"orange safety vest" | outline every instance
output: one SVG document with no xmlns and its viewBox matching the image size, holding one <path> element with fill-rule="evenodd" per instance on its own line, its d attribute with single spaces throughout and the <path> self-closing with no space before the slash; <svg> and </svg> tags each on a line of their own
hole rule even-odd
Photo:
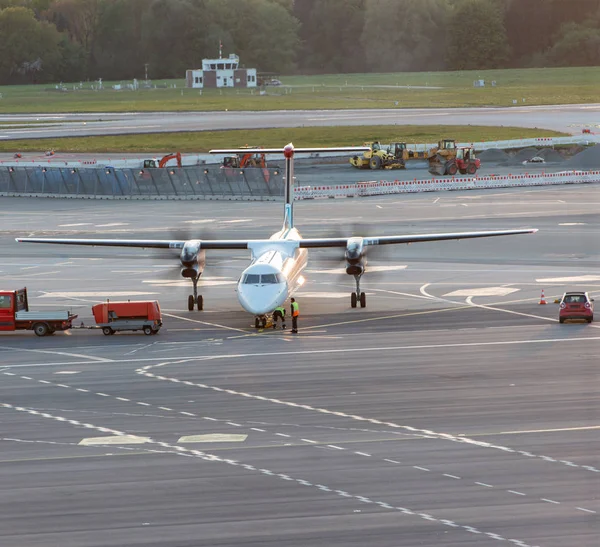
<svg viewBox="0 0 600 547">
<path fill-rule="evenodd" d="M 292 316 L 295 317 L 299 316 L 299 306 L 297 302 L 293 302 L 291 305 L 292 311 Z"/>
</svg>

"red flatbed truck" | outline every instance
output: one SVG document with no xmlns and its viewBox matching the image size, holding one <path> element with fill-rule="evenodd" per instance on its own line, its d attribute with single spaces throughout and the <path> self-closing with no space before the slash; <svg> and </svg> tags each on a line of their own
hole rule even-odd
<svg viewBox="0 0 600 547">
<path fill-rule="evenodd" d="M 68 311 L 47 311 L 37 312 L 29 310 L 27 292 L 27 288 L 10 291 L 0 290 L 0 331 L 33 330 L 37 336 L 44 336 L 53 334 L 57 331 L 64 331 L 72 328 L 72 322 L 77 316 Z"/>
</svg>

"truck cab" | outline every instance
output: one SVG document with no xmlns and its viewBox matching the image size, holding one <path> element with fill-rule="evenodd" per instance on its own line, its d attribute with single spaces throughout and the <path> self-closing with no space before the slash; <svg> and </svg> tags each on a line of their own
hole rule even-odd
<svg viewBox="0 0 600 547">
<path fill-rule="evenodd" d="M 22 311 L 28 311 L 28 305 L 26 289 L 19 289 L 21 290 L 9 291 L 0 291 L 0 331 L 16 331 L 15 318 L 16 313 Z"/>
</svg>

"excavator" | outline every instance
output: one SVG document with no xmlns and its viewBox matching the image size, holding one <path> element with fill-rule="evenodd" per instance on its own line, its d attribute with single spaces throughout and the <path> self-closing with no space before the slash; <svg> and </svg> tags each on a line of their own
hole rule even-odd
<svg viewBox="0 0 600 547">
<path fill-rule="evenodd" d="M 235 169 L 258 168 L 262 169 L 265 180 L 268 183 L 270 179 L 269 167 L 276 169 L 280 169 L 276 166 L 268 166 L 265 155 L 264 153 L 254 153 L 250 152 L 248 153 L 238 154 L 224 157 L 221 168 L 227 169 L 231 171 Z M 256 149 L 256 147 L 245 146 L 242 148 L 251 148 Z"/>
<path fill-rule="evenodd" d="M 264 154 L 260 153 L 252 154 L 254 153 L 244 153 L 246 154 L 239 155 L 225 156 L 222 165 L 224 167 L 236 169 L 243 168 L 250 168 L 259 167 L 264 169 L 267 168 L 267 162 Z M 243 148 L 251 148 L 247 146 Z"/>
<path fill-rule="evenodd" d="M 175 159 L 177 162 L 177 167 L 182 167 L 182 157 L 180 151 L 175 153 L 171 153 L 165 156 L 159 160 L 156 158 L 149 159 L 145 159 L 143 163 L 143 168 L 162 168 L 166 167 L 169 161 Z"/>
</svg>

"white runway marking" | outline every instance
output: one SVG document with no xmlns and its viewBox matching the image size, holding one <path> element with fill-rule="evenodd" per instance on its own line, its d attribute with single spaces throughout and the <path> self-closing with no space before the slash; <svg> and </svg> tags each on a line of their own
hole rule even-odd
<svg viewBox="0 0 600 547">
<path fill-rule="evenodd" d="M 527 313 L 514 311 L 501 308 L 494 306 L 490 306 L 472 303 L 472 298 L 471 296 L 466 299 L 466 303 L 471 306 L 483 309 L 494 311 L 498 311 L 510 314 L 515 315 L 534 318 L 557 323 L 558 319 L 541 316 Z"/>
<path fill-rule="evenodd" d="M 582 283 L 600 281 L 600 276 L 590 275 L 585 275 L 583 276 L 562 277 L 550 278 L 546 278 L 536 279 L 536 283 L 555 283 L 559 284 L 568 283 L 576 283 L 580 282 Z"/>
<path fill-rule="evenodd" d="M 231 224 L 244 223 L 251 222 L 254 220 L 252 219 L 236 219 L 234 220 L 222 220 L 218 222 L 221 224 Z"/>
<path fill-rule="evenodd" d="M 58 226 L 61 227 L 70 227 L 85 226 L 89 226 L 93 224 L 91 223 L 72 223 L 70 224 L 62 224 Z"/>
<path fill-rule="evenodd" d="M 199 443 L 231 442 L 242 442 L 246 440 L 248 436 L 243 434 L 223 434 L 213 433 L 215 434 L 189 435 L 180 437 L 177 442 L 178 444 Z"/>
<path fill-rule="evenodd" d="M 363 421 L 409 431 L 413 433 L 418 433 L 444 440 L 498 450 L 508 453 L 527 455 L 550 462 L 565 464 L 564 460 L 558 460 L 542 455 L 535 455 L 508 447 L 480 441 L 464 436 L 458 436 L 391 422 L 386 422 L 375 419 L 331 410 L 263 396 L 231 389 L 226 389 L 201 383 L 191 383 L 197 387 L 244 397 L 307 410 L 320 413 L 339 416 L 359 421 Z M 474 345 L 480 346 L 511 345 L 518 343 L 542 343 L 542 340 L 528 341 L 508 341 L 434 345 L 427 347 L 468 347 Z M 173 364 L 170 360 L 156 365 L 150 365 L 136 370 L 137 373 L 151 378 L 168 381 L 181 381 L 175 378 L 155 374 L 148 369 L 166 366 Z M 297 351 L 296 354 L 322 354 L 335 353 L 372 351 L 378 348 L 344 348 L 342 349 Z M 202 357 L 203 361 L 210 360 L 242 358 L 252 356 L 280 355 L 276 353 L 263 353 L 261 354 L 245 354 L 225 355 Z M 600 474 L 600 470 L 589 466 L 578 466 L 584 468 Z M 405 347 L 397 347 L 393 350 L 405 349 Z M 178 363 L 186 362 L 186 359 L 181 359 Z M 197 359 L 188 359 L 192 361 Z"/>
<path fill-rule="evenodd" d="M 316 298 L 333 299 L 337 299 L 348 298 L 348 292 L 298 292 L 296 296 L 307 298 Z M 374 293 L 366 293 L 367 296 Z"/>
<path fill-rule="evenodd" d="M 215 222 L 215 219 L 211 219 L 213 218 L 209 219 L 200 219 L 183 221 L 184 223 L 189 224 L 206 224 Z"/>
<path fill-rule="evenodd" d="M 40 350 L 34 349 L 18 348 L 7 346 L 0 346 L 0 349 L 9 350 L 19 352 L 27 352 L 44 354 L 53 355 L 58 355 L 79 358 L 83 358 L 88 360 L 88 364 L 90 361 L 105 362 L 109 362 L 113 361 L 110 359 L 82 354 L 72 353 L 68 352 L 64 352 L 53 350 Z M 71 363 L 69 363 L 62 363 L 67 365 Z"/>
<path fill-rule="evenodd" d="M 183 437 L 178 442 L 228 442 L 226 439 L 231 436 L 231 442 L 243 441 L 248 436 L 242 435 L 244 439 L 239 439 L 240 435 L 216 434 L 206 439 L 207 435 Z M 62 384 L 53 384 L 44 380 L 36 380 L 27 376 L 20 376 L 20 378 L 64 388 L 69 388 L 81 392 L 90 393 L 90 390 Z M 274 433 L 258 428 L 250 428 L 253 430 L 287 438 L 294 438 L 290 435 L 278 432 Z M 157 407 L 159 408 L 180 414 L 193 417 L 198 417 L 195 414 L 184 411 L 178 411 L 164 407 Z M 96 394 L 108 397 L 113 397 L 119 400 L 133 402 L 128 399 L 111 395 L 100 393 Z M 318 442 L 306 439 L 300 439 L 303 441 L 317 447 L 321 447 Z M 488 488 L 494 488 L 494 486 L 487 483 L 479 482 L 475 482 L 476 485 Z M 415 465 L 412 468 L 426 472 L 432 472 L 427 468 Z M 347 449 L 334 445 L 325 445 L 329 448 L 335 449 L 343 451 Z M 563 463 L 567 464 L 572 467 L 577 467 L 575 463 L 564 460 L 559 460 Z M 595 511 L 579 507 L 575 508 L 584 512 L 595 513 Z M 527 494 L 511 490 L 506 491 L 510 493 L 524 496 Z M 225 421 L 227 425 L 241 427 L 241 424 Z M 363 452 L 353 452 L 357 455 L 371 457 L 371 455 Z M 558 460 L 544 456 L 540 456 L 547 461 L 555 462 Z M 398 461 L 387 459 L 381 460 L 395 464 L 401 464 Z M 554 502 L 548 499 L 540 498 L 541 501 L 552 503 L 560 504 L 560 502 Z M 444 474 L 442 475 L 460 480 L 462 479 L 454 475 Z M 530 457 L 534 457 L 533 454 L 526 452 L 520 452 Z M 143 402 L 137 402 L 138 405 L 153 406 Z M 201 419 L 219 421 L 206 416 Z M 316 486 L 323 490 L 328 491 L 327 487 Z M 14 374 L 6 372 L 5 375 L 10 376 L 15 376 Z M 194 384 L 186 381 L 181 383 L 189 384 L 193 386 Z M 284 480 L 293 480 L 286 475 Z M 179 380 L 170 378 L 171 381 L 179 382 Z M 334 414 L 343 416 L 343 413 L 334 413 Z M 583 466 L 588 469 L 595 470 L 587 466 Z M 56 420 L 64 421 L 63 417 Z M 49 442 L 49 444 L 62 444 L 60 443 L 55 443 Z M 245 467 L 254 469 L 251 465 Z M 16 440 L 14 439 L 0 439 L 1 440 Z M 36 441 L 21 441 L 24 442 L 38 442 Z M 121 447 L 117 447 L 126 450 L 128 448 Z M 170 379 L 160 376 L 161 379 Z M 76 446 L 74 443 L 67 443 Z"/>
<path fill-rule="evenodd" d="M 191 287 L 190 281 L 183 279 L 179 280 L 159 279 L 154 280 L 142 280 L 142 283 L 158 287 Z M 211 287 L 231 285 L 235 285 L 238 281 L 230 280 L 233 278 L 224 278 L 220 279 L 214 278 L 212 280 L 208 278 L 201 278 L 200 287 Z"/>
<path fill-rule="evenodd" d="M 167 313 L 163 313 L 163 315 L 174 318 L 186 321 L 200 324 L 208 326 L 215 327 L 227 330 L 230 330 L 247 334 L 247 331 L 240 329 L 222 325 L 198 320 L 184 317 Z"/>
<path fill-rule="evenodd" d="M 100 224 L 94 225 L 97 227 L 108 227 L 123 226 L 127 226 L 130 224 L 128 223 L 123 223 L 115 222 L 117 223 Z"/>
<path fill-rule="evenodd" d="M 366 271 L 367 273 L 378 272 L 385 272 L 398 271 L 407 269 L 407 265 L 391 265 L 389 266 L 367 266 Z M 336 268 L 334 269 L 310 269 L 306 270 L 307 273 L 328 274 L 337 275 L 342 274 L 346 274 L 346 268 Z"/>
<path fill-rule="evenodd" d="M 150 442 L 150 439 L 146 437 L 141 437 L 133 435 L 118 435 L 114 436 L 96 437 L 82 439 L 78 444 L 84 446 L 101 445 L 128 444 L 144 444 Z"/>
<path fill-rule="evenodd" d="M 506 296 L 515 292 L 517 292 L 521 289 L 517 289 L 505 287 L 481 287 L 483 288 L 463 289 L 457 290 L 443 295 L 446 297 L 451 296 L 470 296 L 474 297 L 479 296 L 479 297 L 490 296 Z"/>
<path fill-rule="evenodd" d="M 73 297 L 82 298 L 98 298 L 123 297 L 142 296 L 155 295 L 160 293 L 154 292 L 126 291 L 109 291 L 87 292 L 66 292 L 47 292 L 41 295 L 40 298 L 69 298 Z"/>
<path fill-rule="evenodd" d="M 376 504 L 384 508 L 388 508 L 435 523 L 460 528 L 471 533 L 481 534 L 485 533 L 471 526 L 458 524 L 452 521 L 443 520 L 426 513 L 420 513 L 404 507 L 395 507 L 384 502 L 371 499 L 360 495 L 350 494 L 345 491 L 333 489 L 325 485 L 312 483 L 304 479 L 292 477 L 288 474 L 284 474 L 242 463 L 238 461 L 224 458 L 197 450 L 194 450 L 149 438 L 148 437 L 146 443 L 157 445 L 163 448 L 169 449 L 171 454 L 192 457 L 196 457 L 205 461 L 223 463 L 244 469 L 251 472 L 288 481 L 293 481 L 303 486 L 315 488 L 320 491 L 333 492 L 341 496 L 351 498 L 367 504 Z M 2 407 L 40 417 L 70 424 L 79 427 L 83 427 L 111 434 L 115 437 L 105 437 L 119 439 L 132 436 L 125 432 L 84 422 L 69 419 L 53 414 L 4 403 L 0 403 Z M 508 541 L 503 536 L 489 532 L 484 532 L 490 537 L 499 541 Z M 521 547 L 533 547 L 524 542 L 520 542 Z"/>
</svg>

